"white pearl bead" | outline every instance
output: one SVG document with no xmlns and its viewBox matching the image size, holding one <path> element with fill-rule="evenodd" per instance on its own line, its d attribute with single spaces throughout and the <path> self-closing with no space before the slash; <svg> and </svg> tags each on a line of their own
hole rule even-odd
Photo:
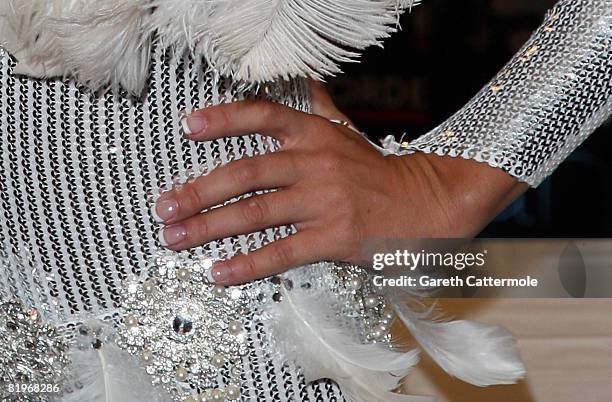
<svg viewBox="0 0 612 402">
<path fill-rule="evenodd" d="M 214 290 L 213 291 L 215 296 L 218 297 L 223 297 L 225 294 L 226 288 L 223 286 L 215 286 Z"/>
<path fill-rule="evenodd" d="M 224 365 L 226 360 L 224 355 L 219 353 L 219 354 L 214 355 L 211 360 L 211 363 L 215 366 L 219 368 L 223 366 Z"/>
<path fill-rule="evenodd" d="M 190 272 L 186 269 L 182 268 L 177 271 L 177 276 L 179 280 L 188 280 L 190 277 Z"/>
<path fill-rule="evenodd" d="M 139 325 L 139 318 L 133 315 L 129 315 L 125 317 L 124 320 L 125 325 L 129 328 L 131 328 L 135 327 Z"/>
<path fill-rule="evenodd" d="M 143 292 L 148 295 L 152 294 L 155 291 L 156 287 L 156 283 L 154 280 L 150 279 L 146 281 L 145 281 L 143 285 Z"/>
<path fill-rule="evenodd" d="M 214 389 L 212 392 L 211 396 L 211 400 L 216 402 L 217 401 L 224 401 L 225 399 L 225 393 L 223 390 L 219 389 Z"/>
<path fill-rule="evenodd" d="M 242 326 L 240 322 L 236 321 L 233 321 L 228 324 L 228 331 L 233 335 L 237 335 L 241 333 L 242 331 Z"/>
<path fill-rule="evenodd" d="M 226 389 L 227 399 L 231 400 L 235 400 L 239 398 L 240 396 L 240 391 L 239 387 L 233 384 L 230 384 Z"/>
<path fill-rule="evenodd" d="M 373 308 L 379 305 L 380 302 L 377 296 L 372 295 L 365 298 L 365 306 L 368 308 Z"/>
<path fill-rule="evenodd" d="M 188 371 L 183 367 L 182 366 L 178 368 L 177 369 L 175 373 L 175 377 L 177 381 L 182 382 L 186 381 L 189 375 Z"/>
<path fill-rule="evenodd" d="M 356 290 L 360 289 L 362 285 L 362 281 L 358 278 L 354 278 L 348 282 L 348 288 L 352 290 Z"/>
<path fill-rule="evenodd" d="M 153 362 L 153 355 L 150 351 L 146 350 L 140 354 L 140 357 L 141 361 L 147 365 Z"/>
</svg>

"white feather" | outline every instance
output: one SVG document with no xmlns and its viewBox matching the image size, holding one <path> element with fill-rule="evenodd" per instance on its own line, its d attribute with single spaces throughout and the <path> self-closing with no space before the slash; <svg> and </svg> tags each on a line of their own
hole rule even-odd
<svg viewBox="0 0 612 402">
<path fill-rule="evenodd" d="M 359 56 L 353 49 L 360 49 L 377 44 L 394 30 L 399 8 L 396 0 L 220 0 L 211 16 L 211 29 L 220 64 L 228 66 L 238 78 L 256 82 L 265 81 L 277 77 L 288 78 L 303 75 L 319 78 L 323 75 L 334 74 L 340 71 L 337 63 L 353 61 Z"/>
<path fill-rule="evenodd" d="M 394 30 L 401 11 L 416 4 L 415 0 L 108 0 L 4 0 L 4 18 L 3 38 L 19 60 L 17 72 L 42 77 L 68 74 L 94 90 L 106 85 L 121 86 L 135 94 L 140 93 L 147 79 L 151 44 L 155 37 L 163 47 L 180 56 L 189 51 L 197 61 L 203 57 L 222 74 L 250 83 L 300 76 L 317 78 L 340 71 L 338 63 L 355 60 L 364 47 L 378 44 Z"/>
<path fill-rule="evenodd" d="M 293 360 L 302 368 L 307 382 L 328 378 L 337 382 L 350 402 L 372 402 L 376 401 L 403 402 L 433 402 L 434 398 L 398 394 L 393 392 L 418 361 L 418 351 L 412 351 L 405 353 L 393 351 L 379 344 L 364 344 L 355 339 L 351 332 L 338 323 L 338 319 L 329 315 L 331 300 L 321 293 L 302 292 L 298 290 L 290 292 L 283 290 L 283 301 L 279 303 L 272 303 L 267 312 L 271 326 L 274 346 L 279 349 L 281 361 Z"/>
<path fill-rule="evenodd" d="M 99 349 L 77 350 L 71 354 L 74 372 L 77 377 L 76 381 L 81 387 L 62 397 L 60 402 L 167 402 L 172 399 L 160 388 L 154 388 L 149 377 L 133 356 L 123 351 L 110 342 Z"/>
<path fill-rule="evenodd" d="M 95 90 L 108 84 L 123 87 L 131 93 L 141 93 L 148 71 L 150 55 L 148 34 L 142 30 L 146 11 L 138 0 L 66 0 L 60 1 L 30 0 L 9 0 L 11 27 L 21 41 L 19 45 L 19 63 L 15 69 L 15 73 L 47 77 L 58 75 L 66 75 L 73 76 L 81 83 Z"/>
<path fill-rule="evenodd" d="M 437 322 L 426 319 L 426 314 L 417 313 L 404 304 L 395 303 L 394 308 L 397 314 L 420 345 L 432 358 L 438 365 L 448 373 L 466 382 L 479 386 L 484 386 L 515 383 L 525 375 L 525 369 L 520 357 L 516 343 L 511 333 L 501 327 L 465 320 L 442 322 Z"/>
</svg>

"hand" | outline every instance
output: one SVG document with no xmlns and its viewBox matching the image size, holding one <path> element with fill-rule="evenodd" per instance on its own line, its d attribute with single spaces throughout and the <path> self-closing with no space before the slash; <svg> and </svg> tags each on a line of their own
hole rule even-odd
<svg viewBox="0 0 612 402">
<path fill-rule="evenodd" d="M 315 85 L 313 89 L 314 112 L 324 116 L 310 115 L 273 103 L 261 101 L 247 101 L 217 106 L 196 111 L 184 120 L 186 137 L 191 140 L 202 141 L 257 132 L 277 138 L 282 145 L 279 152 L 231 162 L 192 182 L 162 195 L 154 210 L 156 217 L 166 225 L 160 237 L 168 249 L 179 250 L 191 248 L 213 240 L 293 223 L 299 232 L 246 255 L 216 263 L 212 270 L 212 277 L 218 284 L 231 285 L 280 273 L 290 268 L 322 260 L 359 262 L 363 241 L 374 238 L 408 238 L 467 237 L 475 235 L 498 213 L 526 188 L 504 172 L 476 162 L 424 154 L 384 157 L 356 132 L 328 120 L 332 118 L 347 120 L 335 107 L 321 86 Z M 254 196 L 223 207 L 201 212 L 238 195 L 273 188 L 279 191 Z"/>
</svg>

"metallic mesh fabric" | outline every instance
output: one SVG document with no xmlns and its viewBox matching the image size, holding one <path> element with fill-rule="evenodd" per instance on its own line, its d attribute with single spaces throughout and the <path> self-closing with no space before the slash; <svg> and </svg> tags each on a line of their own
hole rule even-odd
<svg viewBox="0 0 612 402">
<path fill-rule="evenodd" d="M 17 298 L 41 311 L 46 321 L 65 328 L 68 338 L 78 323 L 96 318 L 116 321 L 121 299 L 119 290 L 130 277 L 140 275 L 159 248 L 156 226 L 149 212 L 155 197 L 166 187 L 235 159 L 273 151 L 277 145 L 273 140 L 257 135 L 200 143 L 185 141 L 179 130 L 179 113 L 209 104 L 240 99 L 252 93 L 228 80 L 221 79 L 213 72 L 207 73 L 203 82 L 198 80 L 193 61 L 176 62 L 158 50 L 154 53 L 152 71 L 145 97 L 140 100 L 117 94 L 93 94 L 68 81 L 28 79 L 11 75 L 16 61 L 0 49 L 0 299 Z M 242 382 L 250 385 L 245 401 L 343 401 L 336 385 L 326 381 L 308 387 L 292 365 L 281 366 L 266 361 L 263 349 L 267 337 L 262 326 L 256 326 L 249 333 L 249 354 Z M 205 254 L 217 259 L 252 250 L 290 233 L 291 228 L 281 227 L 251 234 L 219 240 L 189 253 L 197 255 Z M 262 95 L 302 110 L 310 108 L 305 82 L 297 80 L 267 87 Z"/>
<path fill-rule="evenodd" d="M 507 66 L 460 111 L 434 130 L 404 147 L 400 153 L 419 151 L 476 160 L 504 170 L 521 181 L 536 187 L 559 166 L 561 162 L 610 116 L 612 109 L 612 0 L 562 0 L 548 14 L 544 23 Z"/>
</svg>

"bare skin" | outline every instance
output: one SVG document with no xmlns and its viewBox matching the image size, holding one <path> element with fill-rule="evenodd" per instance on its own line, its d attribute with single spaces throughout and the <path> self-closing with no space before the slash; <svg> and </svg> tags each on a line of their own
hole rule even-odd
<svg viewBox="0 0 612 402">
<path fill-rule="evenodd" d="M 185 250 L 217 239 L 286 224 L 295 224 L 298 233 L 250 253 L 214 264 L 212 275 L 217 284 L 232 285 L 280 273 L 297 266 L 323 260 L 358 262 L 363 241 L 373 238 L 446 238 L 474 236 L 528 187 L 502 171 L 474 161 L 422 154 L 384 157 L 365 140 L 351 130 L 327 119 L 347 119 L 337 109 L 321 85 L 312 84 L 314 114 L 310 115 L 273 103 L 248 101 L 211 107 L 197 111 L 187 118 L 188 131 L 187 138 L 194 141 L 204 141 L 256 132 L 276 138 L 283 144 L 280 152 L 235 161 L 178 189 L 165 193 L 155 206 L 155 213 L 164 226 L 160 237 L 170 250 Z M 278 187 L 276 192 L 255 196 L 221 208 L 202 211 L 241 194 Z"/>
</svg>

